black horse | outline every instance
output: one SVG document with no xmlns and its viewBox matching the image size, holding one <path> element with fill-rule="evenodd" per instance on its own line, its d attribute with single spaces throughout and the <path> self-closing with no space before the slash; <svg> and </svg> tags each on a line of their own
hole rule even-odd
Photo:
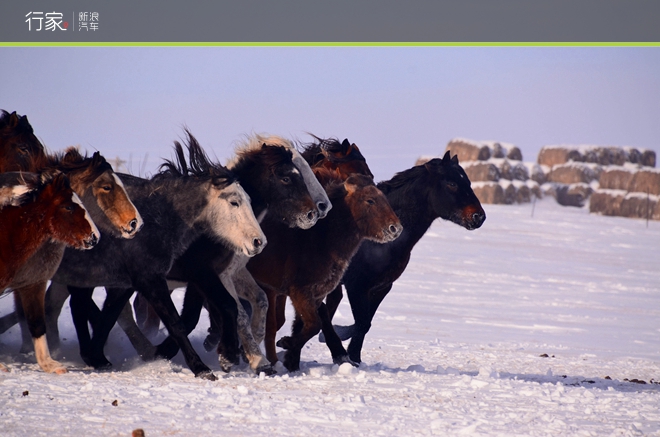
<svg viewBox="0 0 660 437">
<path fill-rule="evenodd" d="M 200 169 L 192 159 L 190 168 L 186 162 L 182 146 L 177 142 L 175 146 L 177 162 L 166 161 L 160 173 L 150 180 L 124 175 L 122 179 L 133 201 L 140 211 L 145 223 L 143 230 L 132 240 L 119 239 L 112 236 L 102 239 L 102 243 L 84 257 L 72 252 L 65 253 L 65 261 L 52 280 L 68 285 L 72 295 L 72 310 L 77 296 L 82 296 L 81 306 L 90 301 L 91 291 L 96 286 L 110 287 L 99 319 L 94 324 L 94 335 L 88 348 L 81 353 L 85 362 L 97 368 L 111 365 L 102 352 L 109 332 L 135 289 L 143 295 L 154 308 L 182 351 L 187 364 L 196 376 L 211 379 L 216 379 L 194 350 L 187 337 L 187 332 L 170 297 L 166 276 L 174 261 L 201 235 L 206 235 L 225 244 L 233 250 L 251 256 L 261 251 L 266 241 L 249 204 L 249 198 L 237 182 L 234 174 L 219 164 Z M 90 313 L 81 312 L 85 326 Z M 189 143 L 195 139 L 189 133 Z"/>
<path fill-rule="evenodd" d="M 377 187 L 384 193 L 403 226 L 403 233 L 395 241 L 385 244 L 377 244 L 369 241 L 364 242 L 352 260 L 342 280 L 348 296 L 355 323 L 350 326 L 335 326 L 335 330 L 342 340 L 352 338 L 347 350 L 351 360 L 361 363 L 361 351 L 365 336 L 370 329 L 372 320 L 378 307 L 407 266 L 412 250 L 437 217 L 456 223 L 469 230 L 477 229 L 484 223 L 486 215 L 471 187 L 471 183 L 455 156 L 451 159 L 448 151 L 441 160 L 437 158 L 399 173 L 390 180 L 378 183 Z M 329 314 L 333 316 L 343 296 L 341 283 L 326 299 Z"/>
</svg>

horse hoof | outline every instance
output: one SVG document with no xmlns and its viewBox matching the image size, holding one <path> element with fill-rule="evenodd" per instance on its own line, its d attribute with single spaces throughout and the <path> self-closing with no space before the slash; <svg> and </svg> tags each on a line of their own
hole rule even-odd
<svg viewBox="0 0 660 437">
<path fill-rule="evenodd" d="M 231 360 L 228 359 L 222 355 L 219 355 L 219 363 L 223 372 L 228 373 L 232 370 L 231 369 L 235 363 Z"/>
<path fill-rule="evenodd" d="M 359 367 L 359 361 L 357 362 L 353 361 L 348 355 L 342 355 L 342 356 L 335 358 L 333 358 L 333 362 L 334 364 L 341 365 L 345 363 L 349 363 L 350 364 L 354 367 Z"/>
<path fill-rule="evenodd" d="M 203 371 L 196 374 L 195 377 L 198 378 L 204 379 L 210 381 L 215 381 L 218 379 L 213 373 L 211 370 L 206 370 L 208 371 Z"/>
<path fill-rule="evenodd" d="M 260 366 L 255 369 L 255 373 L 258 375 L 263 372 L 266 376 L 272 376 L 277 374 L 277 372 L 272 365 L 269 364 L 267 365 Z"/>
<path fill-rule="evenodd" d="M 219 334 L 214 332 L 210 332 L 205 339 L 203 343 L 203 346 L 206 351 L 209 352 L 213 351 L 218 345 L 220 341 L 220 336 Z"/>
<path fill-rule="evenodd" d="M 284 336 L 286 337 L 282 337 L 278 342 L 277 340 L 276 346 L 286 350 L 290 349 L 290 344 L 291 338 L 288 336 Z"/>
</svg>

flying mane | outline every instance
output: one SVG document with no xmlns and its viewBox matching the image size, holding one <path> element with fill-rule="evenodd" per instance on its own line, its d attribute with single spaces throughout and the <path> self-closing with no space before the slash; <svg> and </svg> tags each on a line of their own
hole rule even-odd
<svg viewBox="0 0 660 437">
<path fill-rule="evenodd" d="M 193 177 L 207 179 L 213 179 L 215 185 L 227 186 L 236 181 L 236 176 L 227 168 L 219 164 L 213 163 L 192 134 L 186 129 L 187 138 L 184 142 L 185 146 L 188 150 L 189 162 L 186 161 L 185 155 L 182 144 L 176 140 L 174 143 L 176 161 L 167 160 L 160 166 L 159 173 L 153 178 L 159 178 L 171 176 L 178 177 Z"/>
</svg>

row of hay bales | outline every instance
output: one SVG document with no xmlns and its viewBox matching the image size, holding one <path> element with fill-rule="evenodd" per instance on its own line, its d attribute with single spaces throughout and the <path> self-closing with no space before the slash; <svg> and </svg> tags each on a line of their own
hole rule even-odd
<svg viewBox="0 0 660 437">
<path fill-rule="evenodd" d="M 546 146 L 541 149 L 537 163 L 523 162 L 520 149 L 510 144 L 491 141 L 476 141 L 459 138 L 450 141 L 445 149 L 456 155 L 472 183 L 472 187 L 482 203 L 491 204 L 508 204 L 529 202 L 534 196 L 540 198 L 546 195 L 554 197 L 560 205 L 583 207 L 589 202 L 590 211 L 599 214 L 660 220 L 660 170 L 655 168 L 656 156 L 654 151 L 637 149 L 629 147 L 571 146 Z M 425 162 L 431 157 L 420 157 L 418 164 Z"/>
<path fill-rule="evenodd" d="M 460 163 L 472 183 L 473 190 L 482 203 L 493 204 L 509 204 L 530 202 L 533 196 L 542 197 L 541 185 L 546 181 L 540 166 L 522 161 L 522 154 L 519 148 L 511 144 L 492 141 L 476 141 L 460 138 L 450 140 L 446 148 L 452 155 L 457 155 Z M 422 157 L 416 162 L 419 164 L 427 161 L 431 157 Z"/>
<path fill-rule="evenodd" d="M 538 158 L 538 162 L 542 169 L 548 170 L 548 182 L 553 184 L 557 201 L 562 205 L 573 206 L 584 206 L 588 200 L 590 212 L 606 215 L 636 218 L 646 218 L 660 220 L 660 170 L 655 168 L 656 160 L 656 152 L 649 150 L 642 150 L 630 147 L 570 146 L 546 146 L 541 149 Z"/>
</svg>

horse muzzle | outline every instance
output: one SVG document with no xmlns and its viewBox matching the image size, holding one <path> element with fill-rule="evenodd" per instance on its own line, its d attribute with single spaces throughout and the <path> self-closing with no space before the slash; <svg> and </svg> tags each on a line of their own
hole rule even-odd
<svg viewBox="0 0 660 437">
<path fill-rule="evenodd" d="M 83 247 L 81 247 L 85 250 L 91 249 L 92 248 L 98 244 L 100 238 L 97 234 L 93 232 L 87 239 L 83 240 Z"/>
<path fill-rule="evenodd" d="M 468 230 L 472 230 L 477 229 L 482 226 L 486 218 L 486 215 L 483 209 L 478 210 L 474 209 L 470 209 L 466 208 L 461 218 L 461 225 Z"/>
<path fill-rule="evenodd" d="M 252 257 L 262 252 L 267 243 L 267 240 L 265 236 L 261 236 L 263 237 L 258 237 L 254 238 L 249 246 L 245 244 L 243 251 L 246 256 Z"/>
<path fill-rule="evenodd" d="M 383 230 L 383 237 L 384 242 L 390 242 L 396 240 L 401 234 L 403 230 L 403 226 L 399 223 L 394 224 L 390 224 L 387 228 Z"/>
<path fill-rule="evenodd" d="M 122 233 L 122 237 L 126 239 L 130 239 L 134 238 L 137 233 L 142 228 L 144 223 L 141 218 L 142 217 L 138 217 L 133 219 L 129 222 L 127 227 L 122 227 L 121 229 Z"/>
<path fill-rule="evenodd" d="M 318 210 L 314 209 L 302 214 L 298 215 L 295 221 L 295 227 L 302 229 L 308 229 L 314 226 L 320 217 Z"/>
</svg>

